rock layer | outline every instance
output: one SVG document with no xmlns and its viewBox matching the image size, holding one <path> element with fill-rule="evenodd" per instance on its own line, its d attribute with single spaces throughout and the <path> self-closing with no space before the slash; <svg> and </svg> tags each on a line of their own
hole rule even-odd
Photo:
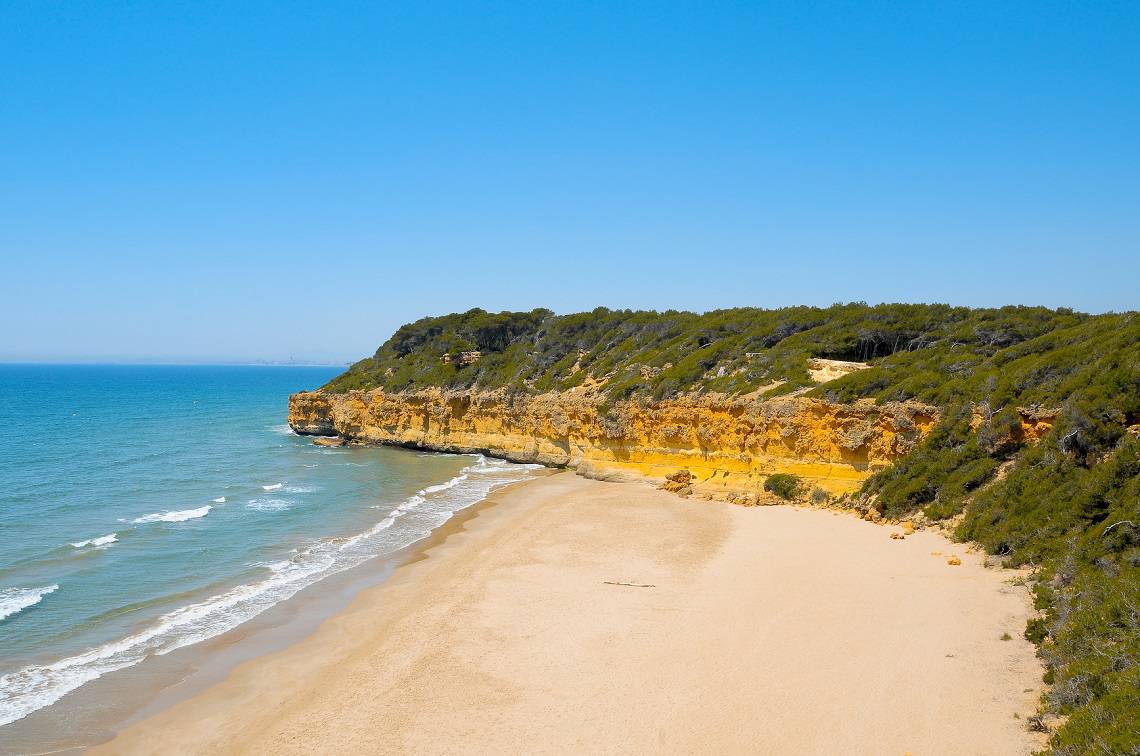
<svg viewBox="0 0 1140 756">
<path fill-rule="evenodd" d="M 382 391 L 302 392 L 290 397 L 288 423 L 297 433 L 339 437 L 353 443 L 397 445 L 451 452 L 477 452 L 514 461 L 574 468 L 581 474 L 597 478 L 645 477 L 659 481 L 680 470 L 689 470 L 694 493 L 747 502 L 760 499 L 764 480 L 773 473 L 791 473 L 832 494 L 854 491 L 867 476 L 910 452 L 937 421 L 937 409 L 913 402 L 878 405 L 868 401 L 845 405 L 797 396 L 765 400 L 714 395 L 684 396 L 661 402 L 619 402 L 609 407 L 596 397 L 572 392 L 530 395 L 495 392 L 447 392 L 436 389 L 405 393 L 386 393 Z"/>
</svg>

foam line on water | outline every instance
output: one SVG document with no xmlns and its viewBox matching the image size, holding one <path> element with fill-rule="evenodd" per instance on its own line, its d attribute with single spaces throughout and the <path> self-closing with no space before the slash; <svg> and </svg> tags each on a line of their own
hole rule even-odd
<svg viewBox="0 0 1140 756">
<path fill-rule="evenodd" d="M 251 499 L 245 507 L 256 511 L 271 512 L 287 510 L 293 502 L 287 499 L 272 498 Z"/>
<path fill-rule="evenodd" d="M 118 541 L 117 533 L 111 533 L 106 535 L 94 538 L 71 543 L 70 545 L 78 549 L 84 548 L 88 546 L 99 547 L 108 546 Z"/>
<path fill-rule="evenodd" d="M 0 589 L 0 620 L 3 620 L 39 603 L 43 597 L 59 589 L 57 583 L 48 586 L 33 588 L 18 588 Z"/>
<path fill-rule="evenodd" d="M 210 505 L 206 505 L 196 509 L 177 511 L 170 511 L 150 514 L 131 520 L 132 524 L 143 524 L 155 522 L 163 522 L 176 523 L 198 518 L 205 517 L 213 507 Z"/>
</svg>

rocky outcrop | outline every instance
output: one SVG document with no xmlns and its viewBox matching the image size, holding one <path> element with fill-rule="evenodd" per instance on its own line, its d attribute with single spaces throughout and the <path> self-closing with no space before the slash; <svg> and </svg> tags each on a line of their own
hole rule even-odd
<svg viewBox="0 0 1140 756">
<path fill-rule="evenodd" d="M 663 490 L 684 495 L 690 495 L 692 491 L 691 485 L 693 481 L 693 475 L 687 470 L 681 470 L 666 476 L 664 483 L 659 487 Z"/>
<path fill-rule="evenodd" d="M 1012 444 L 1035 443 L 1039 441 L 1052 430 L 1062 412 L 1061 408 L 1050 408 L 1034 405 L 1027 407 L 1016 407 L 1017 425 L 1007 429 L 999 438 L 991 439 L 994 443 L 1004 442 Z M 987 403 L 972 405 L 971 428 L 974 432 L 991 423 L 994 413 Z"/>
<path fill-rule="evenodd" d="M 330 409 L 331 405 L 325 395 L 318 392 L 302 392 L 291 396 L 289 402 L 288 423 L 294 432 L 303 435 L 328 436 L 337 436 L 338 432 L 333 423 Z"/>
<path fill-rule="evenodd" d="M 765 479 L 773 473 L 792 473 L 833 494 L 853 491 L 868 475 L 910 452 L 935 423 L 938 414 L 934 407 L 913 403 L 877 405 L 869 401 L 846 405 L 799 397 L 764 400 L 713 395 L 685 396 L 662 402 L 621 402 L 608 407 L 596 397 L 572 392 L 529 395 L 500 392 L 447 392 L 436 389 L 407 393 L 386 393 L 380 390 L 341 393 L 303 392 L 289 397 L 289 424 L 297 433 L 338 436 L 354 443 L 387 444 L 454 452 L 479 452 L 514 461 L 575 468 L 580 474 L 603 479 L 638 477 L 660 481 L 681 469 L 690 472 L 688 484 L 696 494 L 735 499 L 760 493 Z"/>
</svg>

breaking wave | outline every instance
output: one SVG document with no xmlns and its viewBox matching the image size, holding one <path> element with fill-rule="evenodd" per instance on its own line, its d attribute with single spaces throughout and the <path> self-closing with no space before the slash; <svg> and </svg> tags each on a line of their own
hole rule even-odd
<svg viewBox="0 0 1140 756">
<path fill-rule="evenodd" d="M 111 533 L 103 536 L 78 542 L 72 542 L 70 545 L 78 549 L 89 546 L 98 547 L 107 546 L 118 541 L 117 533 Z"/>
<path fill-rule="evenodd" d="M 177 511 L 170 511 L 159 513 L 153 513 L 131 520 L 132 524 L 143 524 L 155 522 L 165 522 L 176 523 L 198 518 L 205 517 L 214 508 L 210 505 L 206 505 L 196 509 Z"/>
<path fill-rule="evenodd" d="M 48 586 L 36 588 L 13 588 L 0 590 L 0 620 L 16 614 L 39 603 L 43 597 L 59 589 L 59 585 L 53 584 Z"/>
</svg>

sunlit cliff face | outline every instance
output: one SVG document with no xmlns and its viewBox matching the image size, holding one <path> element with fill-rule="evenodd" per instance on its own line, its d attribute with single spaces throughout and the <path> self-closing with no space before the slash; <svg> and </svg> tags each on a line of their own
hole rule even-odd
<svg viewBox="0 0 1140 756">
<path fill-rule="evenodd" d="M 300 434 L 336 435 L 358 443 L 403 445 L 443 451 L 477 451 L 512 460 L 571 467 L 588 476 L 601 478 L 644 477 L 659 480 L 680 469 L 692 471 L 694 493 L 745 501 L 760 494 L 765 479 L 773 473 L 792 473 L 804 479 L 809 489 L 818 487 L 832 494 L 854 491 L 868 475 L 910 452 L 937 421 L 937 409 L 923 404 L 907 403 L 841 405 L 807 398 L 749 399 L 707 395 L 644 403 L 634 401 L 605 406 L 597 397 L 574 393 L 521 394 L 426 391 L 391 395 L 378 391 L 342 393 L 304 392 L 290 396 L 288 423 Z"/>
</svg>

